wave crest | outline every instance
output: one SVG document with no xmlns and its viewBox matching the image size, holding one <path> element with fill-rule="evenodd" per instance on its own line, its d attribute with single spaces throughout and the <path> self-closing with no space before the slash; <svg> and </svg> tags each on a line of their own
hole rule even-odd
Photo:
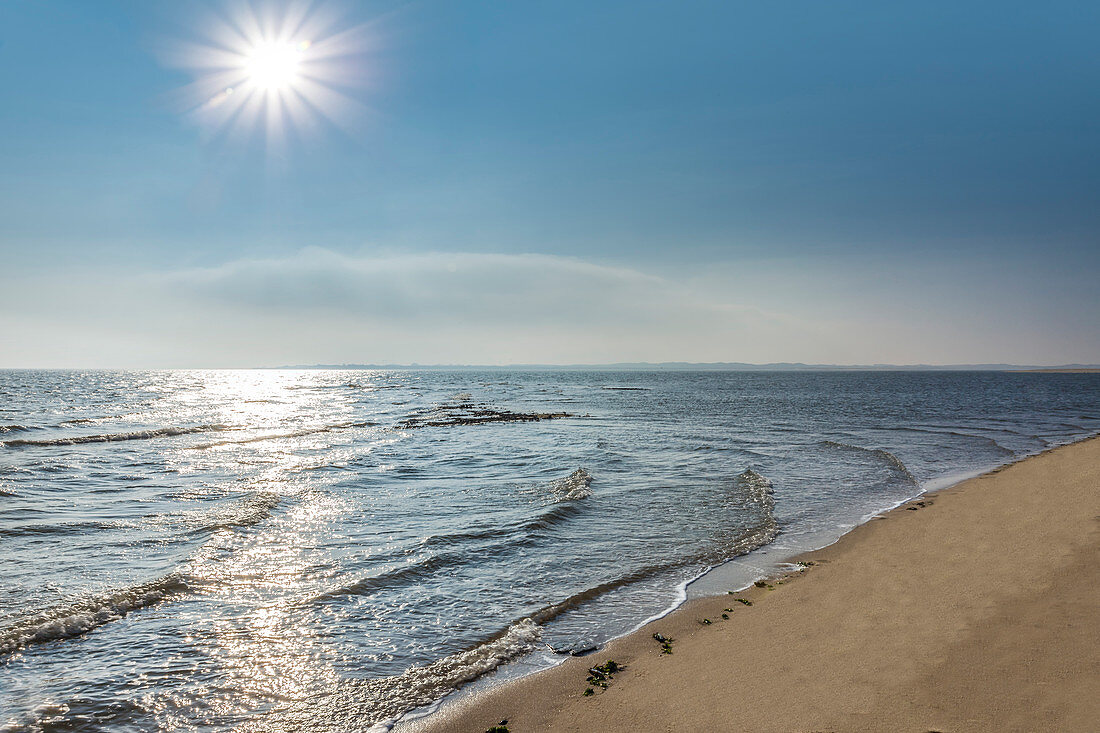
<svg viewBox="0 0 1100 733">
<path fill-rule="evenodd" d="M 593 478 L 584 468 L 578 468 L 567 477 L 551 482 L 549 487 L 557 502 L 579 500 L 593 496 L 590 488 Z"/>
<path fill-rule="evenodd" d="M 146 440 L 158 438 L 209 432 L 218 432 L 233 429 L 229 426 L 218 424 L 187 427 L 170 427 L 123 433 L 102 434 L 38 440 L 26 439 L 19 439 L 0 442 L 4 446 L 11 448 L 20 447 L 44 447 L 137 440 Z"/>
<path fill-rule="evenodd" d="M 153 605 L 171 596 L 187 592 L 189 588 L 180 573 L 173 573 L 148 582 L 91 595 L 26 616 L 0 630 L 0 654 L 11 654 L 29 645 L 74 637 L 122 617 L 132 611 Z"/>
<path fill-rule="evenodd" d="M 868 448 L 830 440 L 823 440 L 818 445 L 832 448 L 865 453 L 876 456 L 890 467 L 908 483 L 915 487 L 920 488 L 920 482 L 900 459 L 892 453 L 884 449 L 878 448 Z"/>
</svg>

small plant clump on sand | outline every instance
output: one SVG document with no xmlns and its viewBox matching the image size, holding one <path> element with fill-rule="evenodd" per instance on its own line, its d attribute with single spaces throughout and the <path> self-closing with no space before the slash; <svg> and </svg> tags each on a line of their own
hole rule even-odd
<svg viewBox="0 0 1100 733">
<path fill-rule="evenodd" d="M 504 720 L 499 724 L 491 727 L 487 729 L 485 733 L 511 733 L 507 725 L 507 720 Z"/>
<path fill-rule="evenodd" d="M 727 620 L 729 619 L 729 614 L 725 612 L 724 611 L 721 615 L 722 619 Z"/>
<path fill-rule="evenodd" d="M 754 604 L 750 600 L 742 598 L 737 598 L 736 601 L 741 603 L 747 606 L 751 606 Z"/>
<path fill-rule="evenodd" d="M 705 618 L 700 622 L 704 625 L 708 625 L 712 624 L 712 622 L 709 618 Z"/>
<path fill-rule="evenodd" d="M 802 567 L 810 567 L 815 565 L 815 562 L 811 561 L 798 561 L 796 564 Z"/>
<path fill-rule="evenodd" d="M 666 637 L 659 633 L 654 633 L 653 637 L 657 642 L 661 644 L 662 654 L 672 654 L 673 652 L 671 644 L 673 640 L 668 637 Z"/>
<path fill-rule="evenodd" d="M 593 687 L 599 687 L 604 690 L 609 686 L 614 674 L 623 669 L 621 665 L 617 664 L 614 660 L 609 660 L 602 665 L 598 665 L 588 669 L 589 676 L 585 679 L 591 686 L 583 694 L 586 696 L 594 694 Z"/>
<path fill-rule="evenodd" d="M 754 582 L 754 586 L 760 588 L 764 588 L 768 586 L 767 582 L 763 580 L 758 580 Z"/>
</svg>

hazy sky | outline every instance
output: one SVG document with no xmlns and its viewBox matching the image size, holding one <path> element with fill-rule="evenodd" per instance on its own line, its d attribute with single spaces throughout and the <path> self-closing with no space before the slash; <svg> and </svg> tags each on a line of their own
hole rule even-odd
<svg viewBox="0 0 1100 733">
<path fill-rule="evenodd" d="M 317 362 L 562 363 L 647 360 L 865 363 L 1100 362 L 1100 10 L 1096 2 L 592 2 L 434 2 L 240 3 L 2 0 L 0 21 L 0 366 L 243 366 Z M 214 71 L 231 53 L 253 53 L 237 36 L 269 43 L 297 17 L 295 89 L 268 87 L 262 109 L 218 124 L 256 78 L 229 85 Z"/>
</svg>

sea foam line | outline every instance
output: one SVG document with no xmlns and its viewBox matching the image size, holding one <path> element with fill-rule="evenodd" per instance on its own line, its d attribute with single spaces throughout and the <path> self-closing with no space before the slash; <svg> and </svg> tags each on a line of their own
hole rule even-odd
<svg viewBox="0 0 1100 733">
<path fill-rule="evenodd" d="M 171 596 L 186 593 L 189 589 L 183 577 L 178 573 L 170 574 L 144 583 L 91 595 L 26 616 L 0 630 L 0 654 L 11 654 L 29 645 L 74 637 L 110 622 L 120 619 L 132 611 L 153 605 Z"/>
</svg>

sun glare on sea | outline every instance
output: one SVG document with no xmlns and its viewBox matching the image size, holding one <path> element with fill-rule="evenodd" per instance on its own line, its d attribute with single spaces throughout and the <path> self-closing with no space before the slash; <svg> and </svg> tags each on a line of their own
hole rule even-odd
<svg viewBox="0 0 1100 733">
<path fill-rule="evenodd" d="M 367 24 L 348 27 L 341 26 L 341 15 L 329 5 L 295 3 L 281 5 L 279 10 L 246 3 L 238 6 L 234 15 L 208 15 L 196 25 L 201 42 L 176 42 L 165 54 L 170 64 L 192 70 L 195 79 L 179 93 L 182 110 L 198 119 L 203 126 L 240 137 L 260 130 L 270 142 L 278 142 L 292 129 L 302 133 L 317 130 L 324 120 L 350 132 L 352 121 L 362 112 L 362 104 L 349 92 L 362 86 L 373 75 L 364 58 L 372 43 Z"/>
</svg>

